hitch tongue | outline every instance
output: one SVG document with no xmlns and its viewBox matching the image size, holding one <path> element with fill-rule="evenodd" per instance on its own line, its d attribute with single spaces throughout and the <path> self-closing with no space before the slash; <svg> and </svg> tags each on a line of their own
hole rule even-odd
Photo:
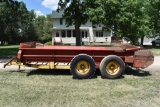
<svg viewBox="0 0 160 107">
<path fill-rule="evenodd" d="M 4 64 L 4 68 L 7 66 L 13 65 L 17 65 L 18 60 L 17 57 L 13 57 L 13 58 Z"/>
</svg>

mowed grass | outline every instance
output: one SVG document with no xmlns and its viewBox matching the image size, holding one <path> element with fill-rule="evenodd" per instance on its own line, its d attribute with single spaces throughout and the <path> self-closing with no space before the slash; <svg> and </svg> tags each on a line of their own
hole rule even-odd
<svg viewBox="0 0 160 107">
<path fill-rule="evenodd" d="M 106 79 L 102 79 L 100 74 L 98 71 L 92 79 L 87 79 L 83 80 L 73 79 L 71 74 L 70 74 L 69 70 L 38 70 L 18 72 L 10 72 L 12 71 L 4 72 L 0 72 L 0 103 L 1 107 L 159 107 L 160 103 L 160 74 L 158 71 L 152 72 L 137 70 L 127 69 L 126 72 L 122 78 L 113 80 Z"/>
<path fill-rule="evenodd" d="M 8 58 L 6 59 L 11 58 L 16 55 L 17 55 L 19 47 L 19 45 L 11 45 L 9 46 L 0 46 L 0 58 L 6 58 L 4 59 Z"/>
<path fill-rule="evenodd" d="M 159 107 L 160 103 L 160 75 L 159 71 L 153 72 L 134 70 L 129 69 L 125 75 L 122 78 L 113 80 L 106 79 L 102 79 L 100 74 L 98 73 L 91 79 L 81 80 L 73 79 L 71 74 L 70 74 L 69 70 L 62 71 L 56 70 L 53 71 L 49 70 L 38 70 L 18 72 L 14 72 L 10 71 L 6 72 L 0 71 L 0 107 L 59 107 L 121 107 Z M 18 45 L 14 46 L 0 46 L 0 58 L 10 58 L 17 54 L 19 46 Z M 154 55 L 160 55 L 160 47 L 145 46 L 143 49 L 148 49 L 152 51 Z"/>
<path fill-rule="evenodd" d="M 149 50 L 155 55 L 160 55 L 160 46 L 153 46 L 147 45 L 149 46 L 143 46 L 143 48 L 141 49 Z"/>
</svg>

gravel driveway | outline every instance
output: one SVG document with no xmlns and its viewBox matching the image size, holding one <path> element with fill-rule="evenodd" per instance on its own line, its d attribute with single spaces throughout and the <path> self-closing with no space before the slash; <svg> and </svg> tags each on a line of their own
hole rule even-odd
<svg viewBox="0 0 160 107">
<path fill-rule="evenodd" d="M 155 56 L 154 61 L 154 63 L 148 67 L 143 70 L 149 71 L 153 71 L 154 72 L 155 71 L 157 71 L 155 72 L 160 71 L 160 56 Z M 14 71 L 18 70 L 18 66 L 16 66 L 12 65 L 14 66 L 8 66 L 5 68 L 3 68 L 3 67 L 5 63 L 5 62 L 9 61 L 5 59 L 0 59 L 0 71 Z M 22 66 L 21 69 L 22 70 L 31 70 L 36 68 L 34 68 L 26 67 Z"/>
</svg>

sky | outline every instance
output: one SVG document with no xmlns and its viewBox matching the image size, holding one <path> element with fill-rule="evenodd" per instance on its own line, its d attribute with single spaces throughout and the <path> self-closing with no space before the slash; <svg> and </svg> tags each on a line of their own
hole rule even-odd
<svg viewBox="0 0 160 107">
<path fill-rule="evenodd" d="M 59 0 L 17 0 L 19 1 L 23 1 L 26 5 L 27 9 L 30 11 L 30 10 L 34 10 L 37 15 L 44 15 L 51 14 L 53 10 L 56 10 L 58 6 L 57 5 Z"/>
</svg>

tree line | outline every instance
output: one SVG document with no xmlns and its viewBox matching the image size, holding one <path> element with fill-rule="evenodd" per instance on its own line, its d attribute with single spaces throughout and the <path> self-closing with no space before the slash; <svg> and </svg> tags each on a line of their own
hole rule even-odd
<svg viewBox="0 0 160 107">
<path fill-rule="evenodd" d="M 50 17 L 52 15 L 42 16 L 36 16 L 34 10 L 28 11 L 24 2 L 19 2 L 15 0 L 0 0 L 0 44 L 3 45 L 6 43 L 9 44 L 19 44 L 20 42 L 33 41 L 39 41 L 43 43 L 48 42 L 46 41 L 51 41 L 51 37 L 52 37 L 51 33 L 52 23 Z"/>
<path fill-rule="evenodd" d="M 138 44 L 138 39 L 141 38 L 141 43 L 143 46 L 143 40 L 144 36 L 152 37 L 159 36 L 160 30 L 160 0 L 59 0 L 58 7 L 57 11 L 64 11 L 63 17 L 66 21 L 66 26 L 75 25 L 76 37 L 76 45 L 81 45 L 80 26 L 85 23 L 89 20 L 95 24 L 100 23 L 104 25 L 102 30 L 109 30 L 114 32 L 114 36 L 123 38 L 129 41 L 134 44 Z M 51 15 L 43 16 L 36 16 L 34 10 L 28 11 L 24 2 L 19 2 L 15 0 L 0 0 L 0 42 L 2 46 L 6 42 L 10 44 L 17 44 L 21 42 L 28 41 L 39 41 L 43 43 L 47 42 L 51 40 L 52 33 L 51 35 L 52 22 L 50 18 Z"/>
<path fill-rule="evenodd" d="M 80 29 L 79 29 L 81 24 L 86 23 L 88 19 L 89 20 L 94 23 L 96 24 L 100 23 L 104 25 L 103 30 L 109 30 L 114 32 L 114 36 L 123 38 L 127 40 L 127 41 L 131 41 L 132 44 L 138 44 L 138 39 L 141 38 L 141 45 L 143 45 L 143 42 L 144 36 L 152 37 L 159 36 L 160 30 L 160 0 L 59 0 L 58 7 L 57 11 L 65 10 L 64 11 L 63 17 L 67 20 L 66 24 L 69 25 L 75 24 L 76 34 L 76 45 L 80 45 L 81 38 L 79 34 Z"/>
</svg>

